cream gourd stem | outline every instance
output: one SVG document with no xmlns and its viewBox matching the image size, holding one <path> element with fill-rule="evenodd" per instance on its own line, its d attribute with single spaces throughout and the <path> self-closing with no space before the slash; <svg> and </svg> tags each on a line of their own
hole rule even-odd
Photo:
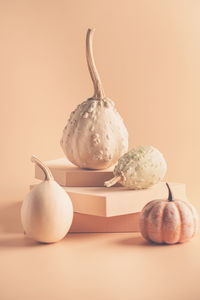
<svg viewBox="0 0 200 300">
<path fill-rule="evenodd" d="M 31 160 L 32 162 L 37 164 L 43 171 L 45 175 L 45 180 L 49 181 L 54 180 L 53 176 L 50 170 L 41 160 L 36 157 L 37 156 L 32 155 Z"/>
<path fill-rule="evenodd" d="M 174 201 L 175 199 L 173 194 L 168 183 L 166 183 L 166 185 L 168 189 L 169 194 L 168 195 L 168 201 Z"/>
<path fill-rule="evenodd" d="M 110 187 L 114 185 L 122 180 L 125 180 L 125 177 L 123 172 L 121 171 L 120 175 L 119 176 L 115 176 L 109 180 L 104 182 L 104 184 L 106 187 Z"/>
<path fill-rule="evenodd" d="M 88 67 L 91 78 L 93 82 L 94 90 L 94 94 L 92 98 L 94 99 L 98 99 L 99 100 L 105 98 L 105 96 L 101 80 L 96 67 L 93 54 L 93 48 L 92 44 L 93 40 L 93 36 L 95 31 L 95 29 L 88 29 L 86 39 L 86 55 Z"/>
<path fill-rule="evenodd" d="M 121 176 L 117 176 L 115 177 L 114 177 L 111 179 L 105 182 L 104 184 L 106 187 L 110 187 L 114 185 L 121 180 L 122 177 Z"/>
</svg>

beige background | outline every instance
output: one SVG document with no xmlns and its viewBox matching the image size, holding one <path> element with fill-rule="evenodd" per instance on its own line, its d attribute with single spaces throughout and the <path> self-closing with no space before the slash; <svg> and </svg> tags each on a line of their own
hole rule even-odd
<svg viewBox="0 0 200 300">
<path fill-rule="evenodd" d="M 32 272 L 33 285 L 31 285 L 33 296 L 55 299 L 55 295 L 59 294 L 61 299 L 66 299 L 66 295 L 76 298 L 77 282 L 82 288 L 84 299 L 99 299 L 101 283 L 105 286 L 103 299 L 122 299 L 120 295 L 126 295 L 126 299 L 133 299 L 134 290 L 132 285 L 135 281 L 138 299 L 151 299 L 154 294 L 163 299 L 162 288 L 172 278 L 182 278 L 180 282 L 172 284 L 171 296 L 177 296 L 173 299 L 186 299 L 197 300 L 196 296 L 200 291 L 196 280 L 199 276 L 198 244 L 194 242 L 184 245 L 181 252 L 180 247 L 165 248 L 145 247 L 141 255 L 142 246 L 136 238 L 136 247 L 131 248 L 130 242 L 124 243 L 125 247 L 117 248 L 117 242 L 109 243 L 105 235 L 95 236 L 93 244 L 90 238 L 70 238 L 68 244 L 71 248 L 66 251 L 65 243 L 46 247 L 24 249 L 28 242 L 18 240 L 18 235 L 11 239 L 11 234 L 17 233 L 21 237 L 21 229 L 19 221 L 19 201 L 23 200 L 33 176 L 33 165 L 29 162 L 32 152 L 44 160 L 56 158 L 63 156 L 59 143 L 60 138 L 70 112 L 81 102 L 92 95 L 92 85 L 88 72 L 85 57 L 85 35 L 88 27 L 96 27 L 94 43 L 96 61 L 103 83 L 106 95 L 115 101 L 117 107 L 124 119 L 130 135 L 130 148 L 139 144 L 150 144 L 159 148 L 165 155 L 168 165 L 167 178 L 172 181 L 186 182 L 189 199 L 200 210 L 199 194 L 200 142 L 199 138 L 200 124 L 199 120 L 200 106 L 200 2 L 196 0 L 151 1 L 147 0 L 99 1 L 56 0 L 44 1 L 0 0 L 0 131 L 1 143 L 0 154 L 1 178 L 0 182 L 1 198 L 0 203 L 1 213 L 0 230 L 10 235 L 1 240 L 3 264 L 6 270 L 12 269 L 12 275 L 8 271 L 4 276 L 3 287 L 0 291 L 1 300 L 10 299 L 30 299 L 28 292 L 30 285 L 22 284 L 26 279 L 26 273 Z M 68 263 L 73 276 L 66 272 L 68 266 L 65 260 L 65 272 L 62 264 L 64 253 L 70 256 L 79 253 L 78 248 L 82 253 L 76 261 L 78 265 L 73 268 L 73 258 Z M 98 271 L 94 287 L 87 282 L 93 279 L 88 272 L 85 278 L 86 283 L 82 282 L 83 270 L 79 265 L 92 272 Z M 193 270 L 191 288 L 186 290 L 187 276 L 183 277 L 184 270 L 183 263 L 188 272 Z M 151 288 L 152 279 L 160 281 L 159 289 Z M 154 259 L 160 263 L 160 274 L 153 263 Z M 50 276 L 50 281 L 42 285 L 43 276 Z M 121 284 L 124 292 L 120 294 L 114 289 Z M 105 257 L 96 249 L 100 246 L 105 252 Z M 172 259 L 163 264 L 167 254 Z M 65 282 L 65 277 L 71 287 L 70 292 Z M 42 264 L 42 274 L 38 277 L 38 273 Z M 60 281 L 54 276 L 61 273 Z M 130 275 L 129 279 L 123 276 L 126 272 Z M 109 272 L 102 276 L 107 267 Z M 127 259 L 123 263 L 123 254 Z M 84 250 L 89 254 L 84 257 Z M 177 259 L 182 252 L 182 259 Z M 117 268 L 120 258 L 119 273 Z M 34 260 L 36 265 L 29 264 Z M 138 262 L 143 260 L 141 267 Z M 33 287 L 35 281 L 36 291 Z M 86 241 L 86 246 L 81 245 Z M 115 255 L 110 257 L 114 251 Z"/>
<path fill-rule="evenodd" d="M 198 201 L 198 195 L 192 192 L 198 188 L 200 162 L 199 158 L 200 146 L 199 136 L 200 90 L 199 86 L 200 76 L 200 1 L 194 1 L 59 1 L 41 1 L 1 1 L 0 18 L 0 53 L 1 145 L 1 163 L 2 177 L 1 197 L 23 199 L 25 191 L 33 176 L 33 168 L 29 159 L 32 152 L 45 160 L 63 156 L 59 143 L 60 138 L 70 112 L 80 103 L 93 94 L 92 85 L 87 68 L 85 56 L 85 35 L 88 27 L 96 27 L 94 47 L 96 61 L 107 95 L 116 102 L 117 107 L 124 119 L 130 135 L 130 148 L 139 144 L 151 144 L 159 148 L 165 155 L 168 165 L 168 179 L 175 181 L 181 181 L 187 183 L 188 191 L 194 201 Z"/>
</svg>

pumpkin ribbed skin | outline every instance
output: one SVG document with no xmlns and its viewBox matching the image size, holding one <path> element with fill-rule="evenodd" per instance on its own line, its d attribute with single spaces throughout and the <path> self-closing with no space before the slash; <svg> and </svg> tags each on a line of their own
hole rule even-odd
<svg viewBox="0 0 200 300">
<path fill-rule="evenodd" d="M 113 101 L 105 97 L 103 100 L 88 99 L 88 100 L 80 104 L 71 114 L 67 124 L 63 131 L 63 135 L 61 141 L 61 146 L 67 158 L 74 164 L 82 168 L 97 169 L 104 169 L 109 167 L 116 163 L 119 158 L 128 150 L 128 133 L 121 117 L 114 107 Z"/>
<path fill-rule="evenodd" d="M 152 241 L 156 243 L 164 243 L 169 244 L 182 243 L 187 241 L 191 238 L 197 233 L 198 229 L 198 217 L 197 213 L 195 209 L 190 203 L 179 200 L 167 201 L 169 200 L 154 200 L 150 202 L 143 208 L 140 219 L 140 230 L 143 237 L 148 240 Z"/>
</svg>

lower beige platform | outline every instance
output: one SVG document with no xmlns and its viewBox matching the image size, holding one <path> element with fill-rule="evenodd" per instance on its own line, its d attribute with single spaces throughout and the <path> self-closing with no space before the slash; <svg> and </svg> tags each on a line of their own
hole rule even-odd
<svg viewBox="0 0 200 300">
<path fill-rule="evenodd" d="M 139 230 L 139 219 L 140 213 L 126 214 L 128 215 L 109 217 L 110 218 L 105 217 L 95 216 L 85 214 L 75 213 L 74 212 L 74 216 L 72 224 L 70 230 L 71 233 L 104 233 L 108 232 L 112 233 L 116 232 L 120 233 L 121 232 L 138 232 Z"/>
<path fill-rule="evenodd" d="M 155 185 L 150 188 L 141 190 L 131 190 L 124 187 L 113 187 L 109 188 L 103 187 L 63 187 L 70 197 L 72 201 L 74 212 L 91 215 L 97 216 L 108 217 L 117 216 L 135 213 L 140 212 L 145 205 L 152 200 L 159 199 L 166 199 L 168 196 L 168 190 L 165 183 L 162 182 Z M 184 200 L 187 200 L 185 190 L 185 184 L 179 183 L 169 183 L 172 190 L 176 198 Z"/>
</svg>

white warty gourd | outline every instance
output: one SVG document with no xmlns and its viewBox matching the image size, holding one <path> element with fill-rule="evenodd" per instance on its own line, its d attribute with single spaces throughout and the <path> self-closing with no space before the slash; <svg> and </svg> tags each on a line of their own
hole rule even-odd
<svg viewBox="0 0 200 300">
<path fill-rule="evenodd" d="M 105 169 L 115 164 L 120 157 L 128 150 L 128 133 L 121 117 L 115 108 L 114 102 L 105 96 L 101 81 L 94 61 L 92 45 L 94 30 L 88 29 L 86 40 L 86 55 L 89 72 L 94 86 L 94 95 L 79 105 L 77 107 L 71 114 L 67 124 L 63 131 L 63 135 L 61 141 L 61 146 L 67 158 L 74 164 L 82 168 L 95 169 Z"/>
<path fill-rule="evenodd" d="M 114 169 L 114 177 L 103 184 L 108 187 L 112 186 L 118 182 L 126 187 L 133 189 L 141 189 L 148 188 L 162 180 L 166 174 L 167 166 L 165 159 L 163 155 L 159 150 L 152 146 L 138 146 L 123 155 L 119 160 Z"/>
</svg>

